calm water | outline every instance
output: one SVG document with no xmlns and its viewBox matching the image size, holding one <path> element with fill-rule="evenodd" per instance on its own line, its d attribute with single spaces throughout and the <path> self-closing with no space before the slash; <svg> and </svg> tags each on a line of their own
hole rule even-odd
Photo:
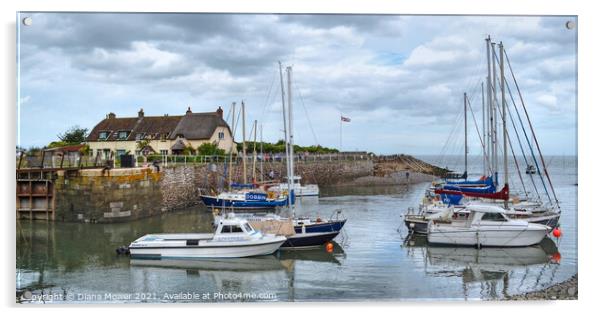
<svg viewBox="0 0 602 316">
<path fill-rule="evenodd" d="M 577 187 L 575 158 L 565 158 L 551 160 L 552 175 L 563 210 L 561 224 L 564 235 L 559 241 L 547 239 L 538 247 L 507 249 L 487 249 L 427 247 L 423 238 L 406 239 L 407 231 L 401 223 L 400 215 L 409 207 L 417 207 L 428 183 L 405 187 L 337 188 L 323 188 L 321 198 L 304 199 L 298 213 L 326 217 L 340 208 L 348 219 L 344 232 L 337 237 L 334 251 L 330 254 L 324 249 L 280 252 L 272 256 L 214 261 L 132 261 L 127 257 L 115 255 L 114 249 L 144 234 L 155 232 L 211 232 L 211 215 L 195 208 L 129 223 L 113 224 L 84 224 L 35 222 L 23 221 L 17 223 L 17 297 L 24 295 L 49 302 L 75 301 L 79 303 L 160 301 L 165 302 L 246 301 L 327 301 L 432 299 L 490 299 L 539 289 L 567 279 L 577 272 Z"/>
</svg>

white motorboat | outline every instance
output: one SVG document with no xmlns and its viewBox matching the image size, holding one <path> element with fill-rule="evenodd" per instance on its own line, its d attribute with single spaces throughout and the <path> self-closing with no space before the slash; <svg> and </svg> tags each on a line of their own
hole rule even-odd
<svg viewBox="0 0 602 316">
<path fill-rule="evenodd" d="M 427 230 L 427 239 L 430 244 L 441 244 L 470 246 L 517 247 L 534 245 L 540 243 L 551 229 L 549 226 L 532 223 L 522 220 L 513 220 L 506 216 L 504 209 L 500 207 L 492 205 L 467 205 L 465 210 L 471 213 L 466 220 L 461 220 L 441 221 L 433 220 L 429 222 Z"/>
<path fill-rule="evenodd" d="M 317 184 L 311 184 L 301 185 L 301 176 L 293 176 L 292 179 L 292 188 L 294 191 L 296 196 L 319 196 L 319 188 Z M 278 192 L 283 192 L 288 191 L 288 183 L 281 183 L 274 186 L 270 187 L 269 191 Z"/>
<path fill-rule="evenodd" d="M 234 258 L 255 256 L 272 254 L 286 241 L 286 237 L 262 233 L 253 229 L 246 220 L 238 218 L 230 218 L 220 220 L 214 234 L 199 234 L 195 233 L 183 234 L 150 234 L 139 238 L 130 244 L 129 248 L 131 257 L 139 259 L 144 258 L 150 259 L 171 258 Z"/>
</svg>

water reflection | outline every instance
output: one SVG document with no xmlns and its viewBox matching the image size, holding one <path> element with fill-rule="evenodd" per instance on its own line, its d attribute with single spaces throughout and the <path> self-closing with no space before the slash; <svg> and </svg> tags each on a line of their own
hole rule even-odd
<svg viewBox="0 0 602 316">
<path fill-rule="evenodd" d="M 406 248 L 407 253 L 410 257 L 423 261 L 424 273 L 431 276 L 444 278 L 455 277 L 461 279 L 465 299 L 471 297 L 470 292 L 471 287 L 478 287 L 481 297 L 498 298 L 502 296 L 507 297 L 511 295 L 509 291 L 511 280 L 519 281 L 518 287 L 525 287 L 527 279 L 533 279 L 528 286 L 539 286 L 547 280 L 542 277 L 549 273 L 553 276 L 558 267 L 557 262 L 559 255 L 558 249 L 554 241 L 546 237 L 540 244 L 528 247 L 498 248 L 494 247 L 488 248 L 429 246 L 425 235 L 408 235 L 404 241 L 402 247 Z M 516 277 L 521 272 L 522 276 Z"/>
</svg>

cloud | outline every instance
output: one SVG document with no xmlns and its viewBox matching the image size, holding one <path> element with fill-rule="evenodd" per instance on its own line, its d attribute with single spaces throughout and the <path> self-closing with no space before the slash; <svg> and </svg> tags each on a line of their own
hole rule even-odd
<svg viewBox="0 0 602 316">
<path fill-rule="evenodd" d="M 83 111 L 75 117 L 92 125 L 110 109 L 133 115 L 142 105 L 147 113 L 178 113 L 189 104 L 200 110 L 213 110 L 216 105 L 228 106 L 232 101 L 246 100 L 249 119 L 258 119 L 273 129 L 264 131 L 267 138 L 280 136 L 280 91 L 277 61 L 293 66 L 294 85 L 304 101 L 295 98 L 295 103 L 309 112 L 316 135 L 322 144 L 336 146 L 338 140 L 332 126 L 341 112 L 353 114 L 353 130 L 358 146 L 373 146 L 370 150 L 377 152 L 395 152 L 403 149 L 372 141 L 388 130 L 400 139 L 396 144 L 411 146 L 410 139 L 423 137 L 434 144 L 437 136 L 445 140 L 462 106 L 462 94 L 467 91 L 477 110 L 480 105 L 480 85 L 486 75 L 485 38 L 490 33 L 494 41 L 503 40 L 522 92 L 537 125 L 552 128 L 542 123 L 551 116 L 560 124 L 563 118 L 557 113 L 566 113 L 564 120 L 574 122 L 576 67 L 576 32 L 565 29 L 564 23 L 573 17 L 521 17 L 350 15 L 156 14 L 131 13 L 33 13 L 34 25 L 21 28 L 20 85 L 22 95 L 31 96 L 30 105 L 39 108 L 65 108 L 75 112 L 83 104 L 95 105 L 95 111 Z M 417 136 L 405 138 L 397 133 L 400 124 L 424 124 L 406 132 L 418 132 Z M 297 115 L 299 135 L 311 134 L 305 115 Z M 58 123 L 55 130 L 48 130 L 45 135 L 55 135 L 62 131 Z M 431 152 L 439 152 L 439 148 L 432 146 Z"/>
</svg>

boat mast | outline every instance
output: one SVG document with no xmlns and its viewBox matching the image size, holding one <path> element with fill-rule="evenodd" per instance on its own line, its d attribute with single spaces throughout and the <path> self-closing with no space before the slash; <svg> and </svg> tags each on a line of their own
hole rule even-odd
<svg viewBox="0 0 602 316">
<path fill-rule="evenodd" d="M 282 72 L 282 65 L 279 60 L 279 68 L 281 88 L 282 105 L 283 113 L 284 137 L 285 147 L 287 166 L 287 171 L 288 173 L 289 158 L 288 135 L 287 131 L 286 110 L 285 97 L 284 84 Z M 292 202 L 290 193 L 291 189 L 290 182 L 287 181 L 288 189 L 289 194 L 287 194 L 289 212 L 291 209 L 291 202 Z M 290 173 L 288 176 L 290 177 Z"/>
<path fill-rule="evenodd" d="M 289 139 L 290 137 L 289 145 L 290 149 L 289 150 L 290 159 L 288 181 L 289 188 L 293 188 L 289 190 L 289 195 L 294 193 L 294 150 L 293 127 L 293 119 L 292 86 L 292 67 L 288 65 L 287 69 L 288 107 L 288 113 L 289 119 L 288 123 L 289 127 Z M 293 211 L 293 218 L 295 215 L 295 205 L 292 205 Z"/>
<path fill-rule="evenodd" d="M 503 45 L 501 40 L 499 44 L 500 60 L 500 72 L 501 92 L 502 111 L 503 137 L 504 162 L 504 188 L 508 186 L 508 158 L 507 151 L 508 139 L 506 129 L 506 110 L 505 93 L 504 74 L 504 54 Z M 504 208 L 508 209 L 508 201 L 506 198 L 504 201 Z"/>
<path fill-rule="evenodd" d="M 243 151 L 242 155 L 243 161 L 243 183 L 245 184 L 247 183 L 247 179 L 246 158 L 246 139 L 245 110 L 245 106 L 244 101 L 241 101 L 242 111 L 242 123 L 243 143 Z"/>
<path fill-rule="evenodd" d="M 464 133 L 465 131 L 464 140 L 465 145 L 464 152 L 464 171 L 465 179 L 469 178 L 468 177 L 467 169 L 468 163 L 467 159 L 468 155 L 468 147 L 467 140 L 468 142 L 467 131 L 467 95 L 465 91 L 463 96 L 464 100 Z"/>
<path fill-rule="evenodd" d="M 263 132 L 262 123 L 260 126 L 260 153 L 261 157 L 260 164 L 260 181 L 263 182 L 264 180 L 263 161 L 265 157 L 264 158 L 263 147 L 263 135 L 262 130 Z"/>
<path fill-rule="evenodd" d="M 481 82 L 482 105 L 482 127 L 483 135 L 485 135 L 486 131 L 486 126 L 485 105 L 484 84 L 484 82 Z M 486 175 L 487 168 L 487 164 L 486 149 L 484 144 L 483 146 L 483 152 L 482 150 L 483 158 L 483 175 Z"/>
<path fill-rule="evenodd" d="M 252 174 L 252 180 L 254 184 L 256 181 L 256 167 L 257 153 L 256 148 L 257 120 L 254 120 L 253 134 L 254 138 L 253 143 L 253 155 Z"/>
<path fill-rule="evenodd" d="M 493 116 L 492 133 L 492 143 L 493 153 L 492 151 L 494 170 L 494 180 L 497 187 L 498 184 L 498 146 L 497 139 L 498 141 L 497 132 L 497 96 L 496 81 L 496 77 L 495 56 L 494 58 L 495 50 L 495 43 L 491 43 L 492 65 L 492 112 Z"/>
<path fill-rule="evenodd" d="M 228 181 L 228 185 L 231 191 L 232 175 L 232 163 L 233 151 L 234 151 L 231 147 L 230 152 Z M 234 134 L 235 124 L 235 118 L 236 102 L 232 102 L 232 133 Z M 234 139 L 234 135 L 233 136 L 232 134 L 232 139 Z"/>
<path fill-rule="evenodd" d="M 492 109 L 491 76 L 491 65 L 490 44 L 491 40 L 489 35 L 486 39 L 487 64 L 487 138 L 487 156 L 491 158 L 492 148 Z M 491 159 L 489 162 L 490 166 L 489 170 L 492 171 Z"/>
</svg>

